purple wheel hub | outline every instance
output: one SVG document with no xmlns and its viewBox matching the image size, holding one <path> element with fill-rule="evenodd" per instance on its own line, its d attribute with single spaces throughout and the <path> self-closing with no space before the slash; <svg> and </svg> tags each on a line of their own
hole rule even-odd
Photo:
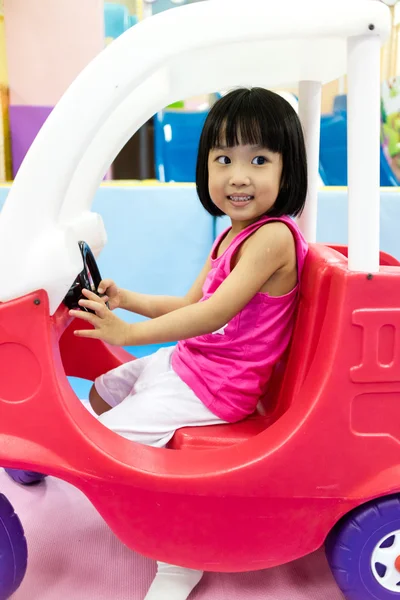
<svg viewBox="0 0 400 600">
<path fill-rule="evenodd" d="M 395 495 L 370 502 L 356 509 L 346 516 L 337 524 L 329 535 L 326 542 L 326 555 L 333 574 L 339 587 L 347 600 L 400 600 L 400 495 Z"/>
<path fill-rule="evenodd" d="M 12 469 L 5 469 L 6 473 L 15 481 L 20 484 L 25 485 L 30 485 L 41 482 L 47 476 L 36 472 L 22 470 Z"/>
<path fill-rule="evenodd" d="M 17 589 L 20 585 L 25 575 L 27 564 L 27 546 L 26 541 L 21 523 L 14 511 L 12 506 L 4 495 L 0 493 L 0 600 L 7 600 Z"/>
</svg>

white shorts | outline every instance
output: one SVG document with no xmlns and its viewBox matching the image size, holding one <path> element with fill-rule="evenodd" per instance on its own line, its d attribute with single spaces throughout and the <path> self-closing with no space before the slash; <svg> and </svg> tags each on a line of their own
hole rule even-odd
<svg viewBox="0 0 400 600">
<path fill-rule="evenodd" d="M 150 446 L 163 447 L 170 441 L 177 429 L 188 426 L 202 426 L 226 423 L 210 411 L 173 370 L 171 366 L 171 357 L 174 347 L 162 348 L 152 355 L 126 363 L 96 379 L 95 388 L 99 394 L 112 408 L 99 417 L 100 422 L 113 431 L 128 439 Z"/>
</svg>

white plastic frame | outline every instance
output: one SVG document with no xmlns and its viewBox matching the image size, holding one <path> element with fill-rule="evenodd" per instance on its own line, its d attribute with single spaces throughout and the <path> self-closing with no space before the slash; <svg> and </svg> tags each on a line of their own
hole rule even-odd
<svg viewBox="0 0 400 600">
<path fill-rule="evenodd" d="M 278 2 L 274 0 L 248 0 L 245 11 L 239 0 L 209 0 L 166 11 L 143 21 L 123 34 L 94 59 L 71 85 L 43 126 L 20 168 L 0 216 L 0 301 L 6 301 L 37 289 L 45 289 L 49 296 L 51 314 L 56 310 L 81 267 L 77 241 L 84 238 L 98 254 L 105 242 L 105 233 L 100 217 L 89 211 L 94 195 L 102 178 L 115 156 L 139 127 L 162 108 L 179 99 L 242 85 L 283 88 L 302 82 L 326 83 L 347 72 L 347 50 L 349 46 L 349 76 L 355 80 L 349 89 L 350 148 L 349 175 L 351 201 L 357 209 L 362 206 L 365 214 L 350 219 L 351 268 L 370 271 L 377 270 L 377 234 L 376 213 L 379 208 L 379 134 L 378 130 L 379 112 L 376 101 L 379 95 L 379 46 L 390 33 L 390 9 L 376 0 L 332 1 L 311 0 Z M 311 232 L 315 230 L 316 200 L 315 173 L 310 168 L 310 211 L 306 210 L 303 220 Z M 321 117 L 317 108 L 308 145 L 314 154 L 311 163 L 315 170 L 316 120 Z M 361 152 L 367 162 L 362 172 L 356 164 Z M 367 68 L 361 47 L 372 62 L 372 68 Z M 360 122 L 366 118 L 374 124 L 370 129 Z M 369 253 L 367 235 L 373 240 L 373 248 Z M 365 86 L 372 95 L 371 100 L 366 99 Z M 361 101 L 355 107 L 355 99 L 358 95 Z M 356 116 L 363 105 L 363 116 Z M 305 118 L 306 138 L 309 125 Z"/>
</svg>

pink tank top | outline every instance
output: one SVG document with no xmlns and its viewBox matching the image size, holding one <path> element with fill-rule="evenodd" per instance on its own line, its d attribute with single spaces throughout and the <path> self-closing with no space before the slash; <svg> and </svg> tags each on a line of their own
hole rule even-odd
<svg viewBox="0 0 400 600">
<path fill-rule="evenodd" d="M 283 354 L 289 343 L 293 327 L 298 294 L 298 285 L 285 296 L 275 297 L 259 292 L 251 300 L 227 325 L 218 331 L 179 342 L 172 356 L 172 367 L 178 375 L 194 392 L 201 401 L 218 417 L 231 423 L 242 419 L 254 411 L 260 398 L 265 392 L 273 367 Z M 271 221 L 282 221 L 289 227 L 294 237 L 296 245 L 298 282 L 300 279 L 308 247 L 295 222 L 288 217 L 274 218 L 264 217 L 238 234 L 220 257 L 216 258 L 217 249 L 228 230 L 224 232 L 216 239 L 211 252 L 211 267 L 204 284 L 202 301 L 207 300 L 230 273 L 232 258 L 242 243 L 260 227 Z"/>
</svg>

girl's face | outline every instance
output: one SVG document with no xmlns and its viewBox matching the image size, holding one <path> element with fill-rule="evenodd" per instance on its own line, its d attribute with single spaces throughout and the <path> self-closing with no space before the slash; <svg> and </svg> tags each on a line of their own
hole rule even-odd
<svg viewBox="0 0 400 600">
<path fill-rule="evenodd" d="M 244 145 L 240 144 L 233 147 L 220 146 L 211 150 L 208 159 L 209 181 L 209 193 L 214 204 L 222 211 L 231 218 L 233 227 L 239 230 L 256 221 L 273 206 L 279 193 L 283 164 L 281 155 L 259 146 Z"/>
</svg>

